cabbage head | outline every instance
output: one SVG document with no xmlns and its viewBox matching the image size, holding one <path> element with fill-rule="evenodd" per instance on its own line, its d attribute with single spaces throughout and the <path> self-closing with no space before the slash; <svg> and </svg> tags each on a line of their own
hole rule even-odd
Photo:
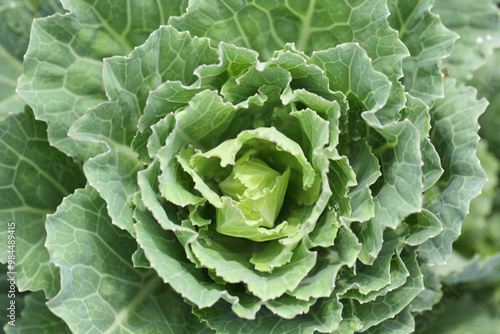
<svg viewBox="0 0 500 334">
<path fill-rule="evenodd" d="M 429 268 L 446 262 L 472 199 L 479 194 L 487 178 L 476 157 L 478 120 L 487 103 L 476 99 L 476 91 L 445 76 L 440 60 L 449 56 L 458 35 L 444 27 L 428 0 L 190 0 L 99 0 L 61 0 L 66 12 L 35 20 L 16 91 L 29 107 L 5 118 L 0 125 L 2 206 L 1 221 L 16 222 L 17 284 L 20 291 L 40 291 L 25 298 L 24 314 L 45 312 L 47 321 L 20 319 L 18 324 L 74 333 L 311 333 L 411 333 L 414 329 L 414 316 L 435 304 L 439 297 Z M 8 249 L 2 249 L 0 260 L 8 262 Z M 7 228 L 0 232 L 7 241 Z"/>
</svg>

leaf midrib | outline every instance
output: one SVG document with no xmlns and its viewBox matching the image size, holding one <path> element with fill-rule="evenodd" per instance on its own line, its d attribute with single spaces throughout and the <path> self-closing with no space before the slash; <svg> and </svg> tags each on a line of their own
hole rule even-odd
<svg viewBox="0 0 500 334">
<path fill-rule="evenodd" d="M 115 329 L 121 326 L 125 320 L 133 311 L 137 306 L 145 300 L 151 298 L 153 291 L 163 283 L 161 279 L 155 275 L 149 280 L 142 285 L 142 287 L 128 305 L 124 308 L 117 314 L 113 323 L 104 333 L 113 333 Z"/>
</svg>

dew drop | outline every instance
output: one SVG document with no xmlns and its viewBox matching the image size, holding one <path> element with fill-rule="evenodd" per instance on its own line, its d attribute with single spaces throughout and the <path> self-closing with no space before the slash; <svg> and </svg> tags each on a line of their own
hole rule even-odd
<svg viewBox="0 0 500 334">
<path fill-rule="evenodd" d="M 352 130 L 351 137 L 354 142 L 359 141 L 361 138 L 361 133 L 360 128 L 361 126 L 360 121 L 356 121 L 354 125 L 353 124 L 354 129 Z"/>
<path fill-rule="evenodd" d="M 358 325 L 359 324 L 355 321 L 352 321 L 352 320 L 348 322 L 348 327 L 352 329 L 357 329 Z"/>
<path fill-rule="evenodd" d="M 213 245 L 213 242 L 211 238 L 209 237 L 208 236 L 205 240 L 206 245 L 210 247 Z"/>
<path fill-rule="evenodd" d="M 480 36 L 479 35 L 476 39 L 476 41 L 478 44 L 482 44 L 484 41 L 484 39 Z"/>
</svg>

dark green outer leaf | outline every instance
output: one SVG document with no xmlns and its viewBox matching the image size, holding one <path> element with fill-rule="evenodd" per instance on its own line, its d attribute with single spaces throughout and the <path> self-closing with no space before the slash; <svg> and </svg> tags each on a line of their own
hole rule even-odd
<svg viewBox="0 0 500 334">
<path fill-rule="evenodd" d="M 500 284 L 500 254 L 498 254 L 482 259 L 478 256 L 476 256 L 470 261 L 458 272 L 454 272 L 446 277 L 443 281 L 443 283 L 449 285 L 466 284 L 473 285 L 478 284 L 487 285 Z"/>
<path fill-rule="evenodd" d="M 469 0 L 435 0 L 433 11 L 439 15 L 445 26 L 457 33 L 461 37 L 455 43 L 454 50 L 450 57 L 445 60 L 444 64 L 448 69 L 450 77 L 455 78 L 459 84 L 464 83 L 472 78 L 473 72 L 478 68 L 485 63 L 486 57 L 496 48 L 500 47 L 500 9 L 497 7 L 498 1 L 494 0 L 485 0 L 481 1 Z"/>
<path fill-rule="evenodd" d="M 48 304 L 50 310 L 63 319 L 73 332 L 150 333 L 190 334 L 203 332 L 206 328 L 197 322 L 190 312 L 190 307 L 167 285 L 158 277 L 154 271 L 134 268 L 131 259 L 132 255 L 137 249 L 136 241 L 126 232 L 113 225 L 106 211 L 106 204 L 94 189 L 88 186 L 65 199 L 56 212 L 47 219 L 47 239 L 46 244 L 52 260 L 61 270 L 61 290 Z"/>
<path fill-rule="evenodd" d="M 16 303 L 16 311 L 17 315 L 15 323 L 15 326 L 6 325 L 4 328 L 6 334 L 16 334 L 39 333 L 71 334 L 70 330 L 63 320 L 54 315 L 46 306 L 46 300 L 43 292 L 38 292 L 29 294 L 24 297 L 24 302 L 25 306 L 20 313 Z"/>
<path fill-rule="evenodd" d="M 7 265 L 1 265 L 0 270 L 0 287 L 1 291 L 6 291 L 0 297 L 0 307 L 6 310 L 10 305 L 11 299 L 8 294 L 10 289 L 11 282 L 6 279 L 8 278 L 7 273 L 8 272 Z M 15 301 L 16 313 L 18 314 L 23 310 L 24 306 L 24 299 L 19 292 L 16 296 Z M 0 328 L 4 328 L 4 325 L 11 320 L 7 317 L 0 318 Z"/>
<path fill-rule="evenodd" d="M 58 0 L 47 0 L 41 1 L 19 0 L 15 1 L 9 0 L 0 0 L 0 120 L 2 120 L 10 113 L 18 113 L 23 111 L 24 101 L 16 94 L 15 89 L 17 85 L 17 78 L 22 74 L 23 68 L 22 64 L 24 55 L 28 46 L 32 21 L 36 17 L 42 17 L 54 14 L 56 12 L 64 12 Z"/>
<path fill-rule="evenodd" d="M 65 7 L 71 9 L 72 13 L 35 20 L 28 49 L 23 66 L 23 75 L 18 82 L 18 93 L 34 110 L 37 119 L 46 121 L 48 125 L 49 141 L 59 149 L 75 159 L 84 161 L 105 150 L 105 146 L 88 142 L 76 142 L 67 135 L 70 126 L 90 108 L 106 100 L 102 78 L 102 59 L 111 56 L 128 54 L 135 46 L 144 42 L 151 32 L 166 22 L 170 15 L 180 15 L 187 4 L 185 0 L 176 0 L 159 2 L 154 0 L 142 1 L 135 0 L 103 1 L 63 0 Z"/>
<path fill-rule="evenodd" d="M 477 100 L 475 90 L 470 87 L 456 87 L 456 81 L 450 79 L 445 81 L 445 97 L 436 101 L 435 105 L 431 112 L 432 127 L 431 134 L 431 140 L 442 159 L 442 165 L 445 171 L 443 176 L 435 186 L 425 193 L 424 206 L 434 213 L 443 224 L 443 232 L 423 244 L 419 257 L 430 264 L 443 264 L 450 255 L 453 241 L 459 236 L 461 226 L 469 207 L 470 201 L 478 195 L 486 182 L 486 176 L 476 155 L 477 145 L 479 138 L 477 134 L 477 119 L 487 106 L 486 100 Z"/>
<path fill-rule="evenodd" d="M 435 0 L 389 0 L 388 3 L 391 14 L 389 21 L 392 27 L 399 32 L 399 38 L 404 42 L 410 53 L 410 57 L 403 59 L 403 69 L 404 77 L 402 81 L 405 87 L 405 91 L 422 100 L 428 105 L 432 105 L 435 99 L 443 96 L 443 80 L 444 76 L 440 69 L 439 62 L 451 53 L 454 41 L 458 38 L 457 34 L 447 29 L 441 22 L 438 16 L 430 12 Z"/>
<path fill-rule="evenodd" d="M 480 122 L 481 128 L 479 132 L 481 137 L 487 140 L 489 146 L 488 149 L 494 154 L 497 159 L 500 159 L 500 136 L 498 136 L 498 130 L 500 127 L 500 119 L 499 115 L 500 105 L 500 96 L 498 93 L 500 90 L 500 68 L 498 65 L 500 62 L 500 50 L 496 49 L 487 59 L 487 63 L 477 71 L 475 72 L 474 79 L 468 83 L 478 89 L 479 96 L 487 98 L 490 103 L 485 113 L 480 118 Z M 499 200 L 495 201 L 500 204 L 500 196 L 496 196 Z"/>
<path fill-rule="evenodd" d="M 435 309 L 421 315 L 416 318 L 416 332 L 424 334 L 456 334 L 483 333 L 500 334 L 500 310 L 498 306 L 498 300 L 495 300 L 495 290 L 487 288 L 464 291 L 454 288 L 450 292 Z"/>
<path fill-rule="evenodd" d="M 69 158 L 48 144 L 46 130 L 46 124 L 35 120 L 31 110 L 27 108 L 23 113 L 11 115 L 0 123 L 0 153 L 2 160 L 0 167 L 0 219 L 2 226 L 0 233 L 0 262 L 5 263 L 8 257 L 8 230 L 7 225 L 10 221 L 15 223 L 16 249 L 15 247 L 17 278 L 17 285 L 20 290 L 43 290 L 50 297 L 56 294 L 59 289 L 59 271 L 53 264 L 49 263 L 49 254 L 44 246 L 45 238 L 45 219 L 46 215 L 55 211 L 62 198 L 72 193 L 75 188 L 83 186 L 85 181 L 80 165 L 76 164 Z"/>
</svg>

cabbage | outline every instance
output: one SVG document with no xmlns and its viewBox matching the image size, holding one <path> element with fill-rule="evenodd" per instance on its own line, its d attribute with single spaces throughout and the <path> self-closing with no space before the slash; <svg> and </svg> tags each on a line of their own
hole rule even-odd
<svg viewBox="0 0 500 334">
<path fill-rule="evenodd" d="M 437 303 L 434 267 L 447 262 L 473 198 L 480 194 L 487 178 L 476 155 L 478 144 L 478 118 L 486 108 L 486 99 L 476 99 L 476 92 L 442 66 L 442 60 L 450 55 L 458 35 L 444 26 L 439 17 L 432 12 L 433 1 L 276 0 L 272 1 L 224 0 L 106 1 L 60 0 L 67 12 L 33 20 L 29 45 L 23 60 L 0 48 L 0 56 L 22 65 L 14 97 L 27 103 L 0 123 L 1 222 L 15 223 L 15 232 L 1 231 L 0 261 L 7 264 L 19 291 L 27 291 L 22 312 L 4 326 L 7 332 L 23 329 L 81 333 L 411 333 L 415 327 L 414 317 Z M 29 10 L 30 6 L 10 6 L 5 0 L 6 16 Z M 15 234 L 15 260 L 8 239 Z M 9 98 L 0 101 L 0 105 L 9 106 Z"/>
</svg>

